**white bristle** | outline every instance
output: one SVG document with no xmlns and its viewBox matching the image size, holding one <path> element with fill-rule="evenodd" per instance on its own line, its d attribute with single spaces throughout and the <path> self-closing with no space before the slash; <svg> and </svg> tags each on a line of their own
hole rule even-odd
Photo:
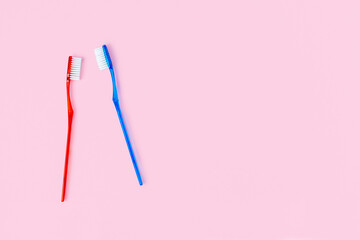
<svg viewBox="0 0 360 240">
<path fill-rule="evenodd" d="M 105 58 L 105 55 L 102 47 L 98 47 L 100 48 L 96 48 L 95 51 L 96 58 L 99 69 L 102 70 L 109 68 Z"/>
<path fill-rule="evenodd" d="M 73 80 L 80 80 L 81 64 L 82 58 L 74 57 L 72 57 L 70 73 L 70 79 Z"/>
</svg>

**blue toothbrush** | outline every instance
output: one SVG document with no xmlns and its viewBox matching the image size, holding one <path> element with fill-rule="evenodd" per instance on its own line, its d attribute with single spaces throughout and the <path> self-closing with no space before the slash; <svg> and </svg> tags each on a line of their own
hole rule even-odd
<svg viewBox="0 0 360 240">
<path fill-rule="evenodd" d="M 113 97 L 112 99 L 116 109 L 119 119 L 124 135 L 127 145 L 132 161 L 136 174 L 138 180 L 140 185 L 143 185 L 142 179 L 140 173 L 136 160 L 131 144 L 125 125 L 122 115 L 120 107 L 117 89 L 114 71 L 110 56 L 107 48 L 105 44 L 103 46 L 96 49 L 95 50 L 96 59 L 100 70 L 109 69 L 112 78 L 113 92 Z"/>
</svg>

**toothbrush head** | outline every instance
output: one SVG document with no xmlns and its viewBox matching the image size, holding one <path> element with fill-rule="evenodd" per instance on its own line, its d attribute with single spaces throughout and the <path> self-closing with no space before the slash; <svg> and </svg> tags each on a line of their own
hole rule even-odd
<svg viewBox="0 0 360 240">
<path fill-rule="evenodd" d="M 67 79 L 68 81 L 73 80 L 80 80 L 81 63 L 82 59 L 82 58 L 75 57 L 69 56 L 68 63 L 67 75 Z"/>
<path fill-rule="evenodd" d="M 104 46 L 95 49 L 95 54 L 99 69 L 102 70 L 109 68 L 112 69 L 112 64 L 110 56 L 107 48 L 106 45 L 102 45 Z"/>
</svg>

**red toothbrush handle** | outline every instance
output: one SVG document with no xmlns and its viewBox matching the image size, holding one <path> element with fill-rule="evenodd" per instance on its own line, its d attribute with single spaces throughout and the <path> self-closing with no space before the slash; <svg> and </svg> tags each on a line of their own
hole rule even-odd
<svg viewBox="0 0 360 240">
<path fill-rule="evenodd" d="M 68 115 L 68 127 L 67 142 L 66 149 L 65 162 L 63 180 L 63 184 L 62 191 L 61 202 L 63 202 L 65 198 L 66 185 L 67 181 L 68 162 L 69 158 L 70 141 L 71 137 L 71 130 L 73 115 L 73 109 L 71 104 L 70 95 L 70 80 L 68 80 L 66 84 L 67 90 L 67 95 Z"/>
</svg>

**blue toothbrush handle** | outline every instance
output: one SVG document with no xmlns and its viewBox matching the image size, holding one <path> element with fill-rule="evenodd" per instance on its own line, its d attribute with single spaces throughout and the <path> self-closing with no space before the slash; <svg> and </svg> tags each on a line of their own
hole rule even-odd
<svg viewBox="0 0 360 240">
<path fill-rule="evenodd" d="M 118 116 L 122 129 L 127 145 L 132 161 L 136 174 L 140 186 L 143 185 L 142 179 L 140 173 L 136 160 L 131 144 L 125 125 L 122 115 L 120 107 L 119 101 L 116 84 L 114 71 L 112 67 L 109 67 L 112 79 L 113 91 L 113 97 L 112 99 L 116 109 Z"/>
<path fill-rule="evenodd" d="M 109 53 L 107 48 L 106 45 L 102 46 L 105 57 L 106 62 L 111 74 L 113 89 L 113 97 L 112 99 L 116 109 L 118 116 L 122 129 L 127 145 L 131 158 L 136 174 L 140 186 L 143 185 L 142 179 L 140 173 L 136 160 L 131 144 L 125 125 L 122 115 L 120 107 L 118 95 L 114 71 Z"/>
<path fill-rule="evenodd" d="M 122 129 L 127 145 L 132 161 L 137 177 L 140 185 L 143 185 L 142 179 L 140 173 L 136 160 L 131 144 L 124 122 L 120 108 L 119 101 L 117 100 L 113 100 L 115 106 L 120 122 Z"/>
</svg>

